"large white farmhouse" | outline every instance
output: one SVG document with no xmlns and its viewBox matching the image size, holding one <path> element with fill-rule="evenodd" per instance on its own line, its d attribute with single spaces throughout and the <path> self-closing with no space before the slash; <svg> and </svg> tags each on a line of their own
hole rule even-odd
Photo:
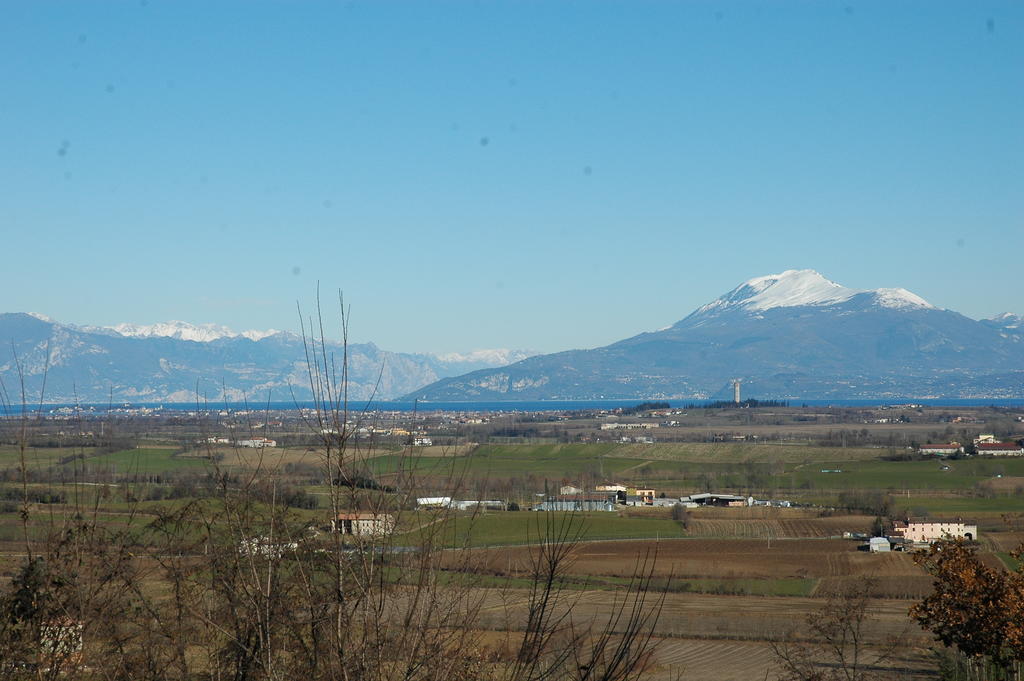
<svg viewBox="0 0 1024 681">
<path fill-rule="evenodd" d="M 896 521 L 894 525 L 893 534 L 913 542 L 932 542 L 943 539 L 965 539 L 969 541 L 977 539 L 978 535 L 977 525 L 973 523 L 968 523 L 959 518 L 955 520 L 935 520 L 909 519 L 905 521 Z"/>
</svg>

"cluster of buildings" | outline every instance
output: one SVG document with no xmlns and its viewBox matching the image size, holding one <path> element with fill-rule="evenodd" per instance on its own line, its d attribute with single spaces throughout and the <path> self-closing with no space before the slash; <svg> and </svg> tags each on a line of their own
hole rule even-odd
<svg viewBox="0 0 1024 681">
<path fill-rule="evenodd" d="M 1020 441 L 1005 442 L 997 440 L 993 434 L 981 434 L 973 440 L 974 453 L 978 455 L 1007 456 L 1024 456 L 1024 442 Z M 931 455 L 943 457 L 961 455 L 965 454 L 965 447 L 956 441 L 948 443 L 933 443 L 920 445 L 917 452 L 922 455 Z"/>
<path fill-rule="evenodd" d="M 682 506 L 688 508 L 695 508 L 704 506 L 727 507 L 769 506 L 789 507 L 793 504 L 788 501 L 774 501 L 756 500 L 752 497 L 721 493 L 700 493 L 679 497 L 658 496 L 654 488 L 629 487 L 619 484 L 603 484 L 595 486 L 592 492 L 570 485 L 562 485 L 557 495 L 549 495 L 540 503 L 534 506 L 532 510 L 545 511 L 614 511 L 621 506 L 642 506 L 663 507 Z"/>
<path fill-rule="evenodd" d="M 259 437 L 246 439 L 232 440 L 231 438 L 219 436 L 206 437 L 205 444 L 230 445 L 247 448 L 255 448 L 276 447 L 277 443 L 275 440 L 263 437 Z"/>
<path fill-rule="evenodd" d="M 277 441 L 263 437 L 238 440 L 235 444 L 240 447 L 253 448 L 260 448 L 277 447 Z"/>
<path fill-rule="evenodd" d="M 608 423 L 603 423 L 599 426 L 601 430 L 639 430 L 654 429 L 659 427 L 658 423 L 623 422 L 610 422 Z"/>
<path fill-rule="evenodd" d="M 436 497 L 420 497 L 416 500 L 418 508 L 451 509 L 463 511 L 481 508 L 488 510 L 506 510 L 507 506 L 506 502 L 499 500 L 456 500 L 448 496 L 440 496 Z"/>
</svg>

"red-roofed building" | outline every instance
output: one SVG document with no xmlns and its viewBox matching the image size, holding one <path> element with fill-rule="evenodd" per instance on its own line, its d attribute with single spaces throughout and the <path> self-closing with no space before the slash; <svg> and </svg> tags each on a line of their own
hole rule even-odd
<svg viewBox="0 0 1024 681">
<path fill-rule="evenodd" d="M 954 442 L 947 444 L 924 444 L 919 447 L 919 453 L 926 455 L 950 456 L 964 452 L 963 447 L 958 443 Z"/>
<path fill-rule="evenodd" d="M 976 451 L 979 455 L 983 454 L 1003 456 L 1020 456 L 1024 455 L 1024 448 L 1018 443 L 995 442 L 993 443 L 980 443 L 976 445 Z"/>
</svg>

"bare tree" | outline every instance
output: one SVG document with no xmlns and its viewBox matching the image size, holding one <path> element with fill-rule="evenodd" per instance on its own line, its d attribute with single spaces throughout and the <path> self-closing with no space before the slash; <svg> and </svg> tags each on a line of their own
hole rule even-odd
<svg viewBox="0 0 1024 681">
<path fill-rule="evenodd" d="M 784 681 L 867 681 L 880 678 L 877 668 L 891 658 L 902 637 L 893 637 L 885 647 L 869 646 L 866 637 L 872 616 L 870 607 L 875 584 L 871 578 L 863 578 L 845 591 L 830 596 L 823 607 L 806 615 L 806 632 L 791 631 L 782 640 L 769 642 Z"/>
</svg>

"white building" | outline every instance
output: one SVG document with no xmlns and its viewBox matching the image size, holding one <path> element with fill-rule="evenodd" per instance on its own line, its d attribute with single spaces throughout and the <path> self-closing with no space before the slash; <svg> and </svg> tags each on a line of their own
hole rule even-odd
<svg viewBox="0 0 1024 681">
<path fill-rule="evenodd" d="M 276 447 L 277 445 L 276 441 L 271 439 L 260 437 L 262 438 L 256 438 L 236 441 L 236 445 L 240 447 L 255 448 Z"/>
<path fill-rule="evenodd" d="M 395 518 L 389 514 L 380 514 L 364 512 L 348 512 L 339 514 L 332 524 L 334 530 L 344 535 L 361 536 L 384 536 L 392 532 L 395 526 Z"/>
<path fill-rule="evenodd" d="M 1024 455 L 1024 447 L 1017 443 L 1009 442 L 984 442 L 976 445 L 976 452 L 980 455 L 984 454 L 998 456 L 1020 456 Z"/>
<path fill-rule="evenodd" d="M 452 504 L 452 498 L 448 496 L 442 496 L 440 497 L 427 497 L 417 498 L 417 506 L 425 508 L 449 508 Z"/>
<path fill-rule="evenodd" d="M 868 541 L 867 546 L 869 552 L 891 552 L 891 546 L 887 537 L 871 537 Z"/>
<path fill-rule="evenodd" d="M 950 456 L 963 453 L 963 447 L 958 443 L 954 442 L 947 444 L 924 444 L 919 447 L 919 453 L 923 455 Z"/>
<path fill-rule="evenodd" d="M 500 500 L 456 500 L 452 502 L 452 507 L 461 511 L 465 511 L 477 508 L 481 508 L 489 510 L 504 510 L 506 506 L 505 502 Z"/>
</svg>

